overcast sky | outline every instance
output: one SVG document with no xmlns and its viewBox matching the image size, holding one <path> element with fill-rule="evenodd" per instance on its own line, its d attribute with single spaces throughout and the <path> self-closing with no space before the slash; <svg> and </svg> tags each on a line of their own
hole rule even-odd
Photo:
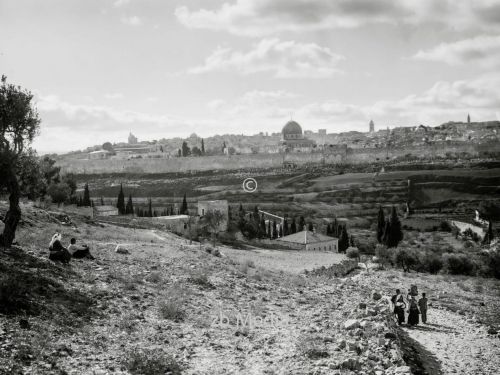
<svg viewBox="0 0 500 375">
<path fill-rule="evenodd" d="M 278 132 L 291 116 L 306 129 L 326 128 L 330 132 L 353 130 L 366 131 L 372 117 L 377 128 L 423 124 L 436 125 L 449 120 L 464 120 L 469 112 L 473 120 L 498 120 L 500 116 L 500 0 L 164 0 L 0 0 L 0 73 L 7 75 L 9 81 L 34 91 L 42 120 L 41 133 L 34 144 L 39 152 L 75 150 L 99 143 L 125 141 L 130 130 L 141 140 L 188 136 L 194 132 L 201 136 L 230 133 Z"/>
</svg>

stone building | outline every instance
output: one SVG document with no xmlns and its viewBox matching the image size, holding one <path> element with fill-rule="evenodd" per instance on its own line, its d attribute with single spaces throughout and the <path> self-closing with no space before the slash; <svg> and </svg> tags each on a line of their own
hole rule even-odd
<svg viewBox="0 0 500 375">
<path fill-rule="evenodd" d="M 290 152 L 309 152 L 313 150 L 316 146 L 316 142 L 312 140 L 305 137 L 302 130 L 301 126 L 297 122 L 293 121 L 289 121 L 282 129 L 282 139 L 281 144 L 285 151 Z"/>
<path fill-rule="evenodd" d="M 276 240 L 282 242 L 291 248 L 299 250 L 326 251 L 334 252 L 338 252 L 338 239 L 334 237 L 330 237 L 322 234 L 306 230 L 288 235 Z"/>
</svg>

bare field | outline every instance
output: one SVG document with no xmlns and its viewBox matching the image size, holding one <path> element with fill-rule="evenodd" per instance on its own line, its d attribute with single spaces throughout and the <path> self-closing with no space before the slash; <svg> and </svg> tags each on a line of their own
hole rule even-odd
<svg viewBox="0 0 500 375">
<path fill-rule="evenodd" d="M 310 270 L 323 266 L 327 267 L 331 265 L 340 263 L 342 260 L 346 259 L 345 255 L 337 253 L 312 251 L 278 250 L 261 249 L 241 250 L 223 247 L 221 250 L 223 254 L 239 263 L 253 264 L 257 267 L 275 271 L 282 271 L 297 274 L 302 273 L 306 270 Z"/>
</svg>

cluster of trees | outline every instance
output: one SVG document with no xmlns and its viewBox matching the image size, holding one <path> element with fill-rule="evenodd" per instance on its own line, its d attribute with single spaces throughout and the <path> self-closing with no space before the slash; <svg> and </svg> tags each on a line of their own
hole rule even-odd
<svg viewBox="0 0 500 375">
<path fill-rule="evenodd" d="M 393 205 L 390 217 L 386 220 L 384 211 L 381 205 L 379 208 L 377 226 L 377 241 L 381 244 L 383 244 L 389 248 L 393 248 L 397 247 L 399 243 L 403 240 L 404 235 L 402 230 L 401 223 L 397 214 L 397 210 Z"/>
<path fill-rule="evenodd" d="M 297 220 L 294 216 L 290 219 L 286 214 L 282 225 L 275 220 L 266 220 L 264 214 L 259 213 L 259 209 L 256 205 L 252 211 L 247 212 L 241 204 L 240 205 L 237 214 L 233 216 L 229 210 L 230 230 L 234 231 L 239 230 L 247 239 L 262 238 L 274 239 L 296 233 L 306 229 L 313 232 L 314 228 L 312 221 L 307 223 L 305 218 L 301 215 Z M 354 246 L 354 237 L 349 235 L 345 224 L 338 223 L 336 219 L 333 223 L 328 224 L 326 228 L 326 235 L 339 238 L 339 251 L 345 252 L 349 246 Z"/>
<path fill-rule="evenodd" d="M 178 151 L 178 156 L 180 157 L 195 156 L 201 156 L 205 155 L 205 148 L 204 141 L 202 138 L 201 143 L 201 147 L 195 146 L 191 149 L 188 144 L 187 141 L 183 141 L 181 148 Z"/>
</svg>

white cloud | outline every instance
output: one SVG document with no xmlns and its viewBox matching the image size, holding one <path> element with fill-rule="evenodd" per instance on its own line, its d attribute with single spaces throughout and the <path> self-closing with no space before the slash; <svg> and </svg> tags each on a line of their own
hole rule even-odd
<svg viewBox="0 0 500 375">
<path fill-rule="evenodd" d="M 435 47 L 426 51 L 422 50 L 413 56 L 414 59 L 432 61 L 443 62 L 452 65 L 477 64 L 486 68 L 491 68 L 500 67 L 500 35 L 493 36 L 482 35 L 476 37 L 451 43 L 442 43 Z"/>
<path fill-rule="evenodd" d="M 182 24 L 190 28 L 228 31 L 237 35 L 256 36 L 273 35 L 279 32 L 360 27 L 371 24 L 402 24 L 417 25 L 433 23 L 455 30 L 474 29 L 498 29 L 500 21 L 500 4 L 494 0 L 442 0 L 438 1 L 432 0 L 314 0 L 234 0 L 230 2 L 225 2 L 217 9 L 207 9 L 191 10 L 185 6 L 176 7 L 175 15 Z"/>
<path fill-rule="evenodd" d="M 125 96 L 121 93 L 108 93 L 103 96 L 107 99 L 121 99 Z"/>
<path fill-rule="evenodd" d="M 441 81 L 436 83 L 429 89 L 419 94 L 415 94 L 396 100 L 382 100 L 366 105 L 350 104 L 335 100 L 329 100 L 318 102 L 304 102 L 302 97 L 284 91 L 269 92 L 252 91 L 230 101 L 219 101 L 212 103 L 214 113 L 222 123 L 232 123 L 237 128 L 241 126 L 250 126 L 257 131 L 268 129 L 278 130 L 291 115 L 307 129 L 325 127 L 330 132 L 337 132 L 353 130 L 366 131 L 369 120 L 373 118 L 378 126 L 414 126 L 419 124 L 436 125 L 449 121 L 464 119 L 469 112 L 473 118 L 479 120 L 500 120 L 500 75 L 486 75 L 469 81 Z"/>
<path fill-rule="evenodd" d="M 139 26 L 143 23 L 141 18 L 137 16 L 125 16 L 121 18 L 121 22 L 129 26 Z"/>
<path fill-rule="evenodd" d="M 129 1 L 131 0 L 117 0 L 113 2 L 113 6 L 118 8 L 119 7 L 123 6 L 131 2 Z"/>
<path fill-rule="evenodd" d="M 265 39 L 254 45 L 250 51 L 245 52 L 235 51 L 230 48 L 218 48 L 206 59 L 204 65 L 189 69 L 189 73 L 196 74 L 218 71 L 234 71 L 244 75 L 266 72 L 270 73 L 276 78 L 325 78 L 340 73 L 337 64 L 344 58 L 334 53 L 328 48 L 320 46 L 314 43 L 301 43 L 293 41 L 283 41 L 275 39 Z"/>
</svg>

